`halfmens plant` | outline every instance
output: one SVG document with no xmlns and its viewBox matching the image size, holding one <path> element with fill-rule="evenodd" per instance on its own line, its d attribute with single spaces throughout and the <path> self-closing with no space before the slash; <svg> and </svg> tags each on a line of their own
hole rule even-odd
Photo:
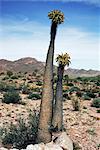
<svg viewBox="0 0 100 150">
<path fill-rule="evenodd" d="M 51 127 L 52 119 L 52 115 L 53 109 L 52 111 L 53 105 L 53 64 L 54 52 L 55 36 L 56 38 L 57 27 L 58 25 L 64 22 L 64 15 L 61 11 L 57 10 L 54 10 L 49 13 L 48 14 L 49 19 L 53 20 L 52 21 L 51 26 L 50 39 L 50 43 L 47 55 L 45 68 L 44 77 L 43 87 L 42 96 L 41 104 L 40 109 L 40 114 L 38 130 L 37 141 L 38 143 L 41 142 L 47 143 L 51 141 L 51 133 L 49 131 L 50 125 Z"/>
<path fill-rule="evenodd" d="M 56 88 L 56 94 L 55 98 L 54 111 L 53 117 L 52 124 L 54 128 L 55 130 L 55 128 L 59 131 L 63 129 L 63 96 L 62 81 L 64 72 L 64 68 L 67 64 L 68 67 L 70 63 L 70 58 L 69 54 L 65 53 L 66 54 L 58 55 L 58 58 L 57 56 L 56 60 L 58 63 L 59 64 L 58 69 L 58 76 Z"/>
</svg>

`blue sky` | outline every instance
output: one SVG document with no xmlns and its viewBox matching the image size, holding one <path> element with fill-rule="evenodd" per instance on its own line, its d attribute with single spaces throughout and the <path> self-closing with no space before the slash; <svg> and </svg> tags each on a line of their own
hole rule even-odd
<svg viewBox="0 0 100 150">
<path fill-rule="evenodd" d="M 79 69 L 83 68 L 84 69 L 91 69 L 100 70 L 100 1 L 98 0 L 48 0 L 36 0 L 38 1 L 30 0 L 4 0 L 0 0 L 1 5 L 0 10 L 0 59 L 15 60 L 24 57 L 32 57 L 36 58 L 41 61 L 45 61 L 49 43 L 49 37 L 51 21 L 47 17 L 48 12 L 54 9 L 59 9 L 64 13 L 65 17 L 65 22 L 58 26 L 55 47 L 55 59 L 58 53 L 59 54 L 66 52 L 70 53 L 71 59 L 71 63 L 70 67 Z"/>
</svg>

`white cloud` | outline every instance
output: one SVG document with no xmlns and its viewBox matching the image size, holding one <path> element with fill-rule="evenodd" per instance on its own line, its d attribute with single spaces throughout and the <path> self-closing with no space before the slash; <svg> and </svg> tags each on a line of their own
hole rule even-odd
<svg viewBox="0 0 100 150">
<path fill-rule="evenodd" d="M 49 43 L 49 37 L 50 27 L 34 22 L 29 22 L 27 18 L 24 22 L 19 22 L 10 24 L 6 24 L 2 27 L 3 31 L 3 37 L 0 41 L 0 58 L 12 59 L 16 59 L 29 56 L 37 58 L 38 60 L 45 61 L 46 57 L 46 55 Z M 100 69 L 100 46 L 99 44 L 100 42 L 97 36 L 93 33 L 88 33 L 76 28 L 63 27 L 59 26 L 58 29 L 56 40 L 55 49 L 55 57 L 59 54 L 63 52 L 67 52 L 71 55 L 72 61 L 71 67 L 75 68 L 96 69 Z"/>
</svg>

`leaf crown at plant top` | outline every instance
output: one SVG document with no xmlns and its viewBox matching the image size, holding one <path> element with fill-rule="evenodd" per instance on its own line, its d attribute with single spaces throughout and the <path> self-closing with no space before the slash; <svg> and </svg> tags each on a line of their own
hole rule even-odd
<svg viewBox="0 0 100 150">
<path fill-rule="evenodd" d="M 60 65 L 65 66 L 67 65 L 68 67 L 70 63 L 71 63 L 69 54 L 65 53 L 66 54 L 58 55 L 58 57 L 56 59 L 56 63 L 57 61 Z"/>
<path fill-rule="evenodd" d="M 64 22 L 64 14 L 59 10 L 54 10 L 48 13 L 49 20 L 50 19 L 52 19 L 52 22 L 55 22 L 56 24 L 60 24 Z"/>
</svg>

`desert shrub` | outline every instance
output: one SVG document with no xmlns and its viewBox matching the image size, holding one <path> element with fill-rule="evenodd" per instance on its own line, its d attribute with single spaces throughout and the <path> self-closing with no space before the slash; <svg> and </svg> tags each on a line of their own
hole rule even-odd
<svg viewBox="0 0 100 150">
<path fill-rule="evenodd" d="M 91 106 L 93 107 L 100 108 L 100 98 L 95 98 L 92 102 Z"/>
<path fill-rule="evenodd" d="M 30 99 L 36 100 L 41 99 L 41 94 L 37 93 L 30 93 L 28 97 Z"/>
<path fill-rule="evenodd" d="M 68 93 L 69 89 L 64 89 L 63 87 L 63 93 Z"/>
<path fill-rule="evenodd" d="M 72 104 L 74 111 L 79 111 L 80 109 L 80 102 L 78 98 L 79 97 L 75 97 L 75 99 L 73 96 L 72 100 Z"/>
<path fill-rule="evenodd" d="M 83 109 L 87 109 L 87 107 L 85 106 L 83 106 Z"/>
<path fill-rule="evenodd" d="M 4 76 L 6 77 L 2 78 L 2 80 L 8 80 L 10 78 L 8 76 Z"/>
<path fill-rule="evenodd" d="M 29 80 L 28 83 L 33 83 L 33 81 L 31 80 Z"/>
<path fill-rule="evenodd" d="M 91 100 L 91 99 L 88 95 L 84 94 L 82 95 L 84 96 L 82 96 L 84 100 Z"/>
<path fill-rule="evenodd" d="M 29 88 L 27 87 L 29 86 L 24 85 L 22 88 L 22 94 L 29 94 L 30 92 Z"/>
<path fill-rule="evenodd" d="M 24 74 L 27 74 L 27 72 L 24 72 Z"/>
<path fill-rule="evenodd" d="M 5 73 L 4 72 L 0 72 L 0 76 L 4 75 Z"/>
<path fill-rule="evenodd" d="M 14 75 L 10 77 L 12 78 L 10 79 L 18 79 L 18 76 Z"/>
<path fill-rule="evenodd" d="M 76 79 L 80 81 L 82 81 L 82 77 L 77 77 Z"/>
<path fill-rule="evenodd" d="M 73 87 L 68 91 L 72 92 L 76 91 L 77 92 L 81 90 L 79 88 L 74 86 L 75 87 Z"/>
<path fill-rule="evenodd" d="M 0 92 L 1 92 L 5 91 L 3 92 L 12 91 L 16 89 L 16 86 L 14 85 L 7 84 L 3 82 L 1 82 L 0 85 Z"/>
<path fill-rule="evenodd" d="M 41 89 L 37 87 L 38 88 L 35 88 L 31 91 L 36 92 L 41 92 Z"/>
<path fill-rule="evenodd" d="M 27 148 L 25 147 L 29 144 L 35 144 L 36 140 L 36 136 L 38 128 L 38 114 L 34 113 L 34 115 L 30 114 L 29 119 L 29 121 L 27 125 L 25 122 L 26 121 L 20 118 L 18 122 L 18 125 L 11 124 L 9 130 L 6 129 L 6 131 L 4 131 L 2 138 L 2 142 L 5 146 L 5 144 L 10 144 L 19 149 L 23 148 Z"/>
<path fill-rule="evenodd" d="M 74 84 L 70 82 L 71 83 L 66 84 L 69 86 L 74 86 Z"/>
<path fill-rule="evenodd" d="M 96 85 L 99 86 L 100 86 L 100 82 L 96 82 Z"/>
<path fill-rule="evenodd" d="M 36 76 L 36 72 L 33 72 L 32 75 L 35 76 Z"/>
<path fill-rule="evenodd" d="M 4 91 L 5 89 L 5 84 L 1 82 L 0 85 L 0 92 Z"/>
<path fill-rule="evenodd" d="M 94 93 L 98 93 L 100 91 L 99 87 L 96 87 L 92 89 L 91 92 Z"/>
<path fill-rule="evenodd" d="M 95 135 L 96 133 L 94 128 L 89 128 L 91 129 L 87 129 L 87 131 L 85 132 L 87 132 L 91 135 Z"/>
<path fill-rule="evenodd" d="M 78 100 L 74 100 L 73 102 L 72 100 L 72 104 L 75 111 L 79 111 L 80 109 L 80 105 Z"/>
<path fill-rule="evenodd" d="M 94 93 L 90 92 L 86 92 L 86 95 L 90 97 L 91 98 L 95 98 L 96 97 Z"/>
<path fill-rule="evenodd" d="M 41 86 L 42 86 L 42 82 L 41 81 L 37 81 L 36 85 Z"/>
<path fill-rule="evenodd" d="M 65 99 L 70 100 L 70 98 L 67 93 L 64 93 L 63 96 L 64 101 Z"/>
<path fill-rule="evenodd" d="M 14 85 L 6 84 L 5 87 L 5 92 L 9 91 L 13 92 L 12 91 L 16 90 L 16 86 Z"/>
<path fill-rule="evenodd" d="M 64 75 L 64 79 L 63 77 L 64 82 L 66 82 L 67 86 L 69 81 L 69 76 L 68 75 Z"/>
<path fill-rule="evenodd" d="M 9 70 L 8 69 L 7 74 L 10 78 L 13 74 L 13 72 Z"/>
<path fill-rule="evenodd" d="M 73 143 L 73 150 L 81 150 L 81 148 L 78 143 Z"/>
<path fill-rule="evenodd" d="M 100 113 L 100 109 L 99 110 L 98 108 L 97 113 Z"/>
<path fill-rule="evenodd" d="M 76 94 L 78 97 L 82 97 L 82 92 L 81 91 L 77 91 Z"/>
<path fill-rule="evenodd" d="M 4 94 L 3 93 L 3 97 L 2 102 L 5 103 L 9 104 L 10 103 L 19 103 L 19 102 L 21 99 L 20 95 L 18 95 L 20 94 L 15 91 L 10 91 L 8 92 Z"/>
<path fill-rule="evenodd" d="M 21 79 L 24 81 L 26 81 L 26 78 Z"/>
</svg>

